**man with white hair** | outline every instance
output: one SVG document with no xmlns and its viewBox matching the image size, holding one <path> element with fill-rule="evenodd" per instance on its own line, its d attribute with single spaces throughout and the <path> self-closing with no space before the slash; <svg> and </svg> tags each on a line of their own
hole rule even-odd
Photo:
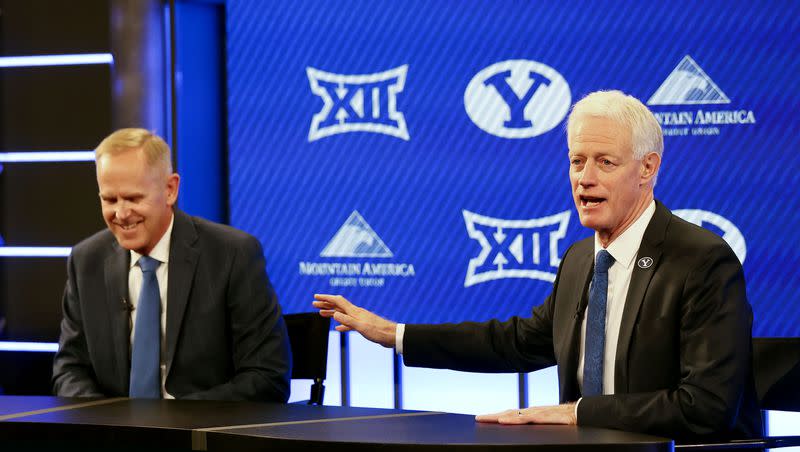
<svg viewBox="0 0 800 452">
<path fill-rule="evenodd" d="M 558 364 L 561 405 L 510 410 L 476 417 L 479 422 L 573 424 L 651 433 L 686 441 L 721 440 L 759 436 L 762 430 L 752 373 L 751 340 L 752 311 L 747 300 L 742 266 L 724 239 L 677 217 L 654 198 L 653 190 L 661 163 L 664 137 L 654 115 L 638 100 L 619 91 L 601 91 L 590 94 L 574 105 L 568 119 L 569 173 L 573 198 L 582 225 L 595 231 L 594 236 L 573 244 L 564 255 L 550 296 L 526 318 L 514 317 L 506 321 L 436 325 L 397 325 L 334 295 L 315 295 L 314 307 L 339 322 L 338 331 L 356 330 L 368 339 L 401 352 L 407 365 L 481 372 L 527 372 Z"/>
</svg>

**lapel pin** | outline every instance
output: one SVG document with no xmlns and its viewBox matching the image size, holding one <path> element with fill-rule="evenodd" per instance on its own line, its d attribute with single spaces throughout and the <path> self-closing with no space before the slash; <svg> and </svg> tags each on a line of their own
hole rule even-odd
<svg viewBox="0 0 800 452">
<path fill-rule="evenodd" d="M 650 257 L 643 257 L 639 259 L 637 264 L 639 268 L 646 269 L 653 265 L 653 259 Z"/>
</svg>

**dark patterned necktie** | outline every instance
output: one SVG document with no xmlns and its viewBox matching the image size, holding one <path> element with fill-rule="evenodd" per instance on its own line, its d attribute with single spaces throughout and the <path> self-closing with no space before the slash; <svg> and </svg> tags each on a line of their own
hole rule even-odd
<svg viewBox="0 0 800 452">
<path fill-rule="evenodd" d="M 588 312 L 586 329 L 582 396 L 603 395 L 603 374 L 605 339 L 606 335 L 605 331 L 608 281 L 608 270 L 614 264 L 614 259 L 608 251 L 602 250 L 597 253 L 589 295 Z"/>
</svg>

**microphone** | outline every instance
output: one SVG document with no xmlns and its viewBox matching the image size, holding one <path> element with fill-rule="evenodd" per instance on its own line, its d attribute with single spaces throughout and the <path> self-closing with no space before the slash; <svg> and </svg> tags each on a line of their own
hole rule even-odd
<svg viewBox="0 0 800 452">
<path fill-rule="evenodd" d="M 123 298 L 121 301 L 122 305 L 123 305 L 123 309 L 129 313 L 133 312 L 135 309 L 134 305 Z"/>
</svg>

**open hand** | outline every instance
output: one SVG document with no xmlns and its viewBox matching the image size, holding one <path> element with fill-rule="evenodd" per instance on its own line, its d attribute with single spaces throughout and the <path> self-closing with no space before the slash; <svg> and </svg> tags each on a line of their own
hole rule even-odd
<svg viewBox="0 0 800 452">
<path fill-rule="evenodd" d="M 311 304 L 319 310 L 322 317 L 330 317 L 341 324 L 335 327 L 336 331 L 344 332 L 354 330 L 358 332 L 368 340 L 390 348 L 395 346 L 397 324 L 382 318 L 365 309 L 358 307 L 340 295 L 314 294 L 315 301 Z"/>
</svg>

